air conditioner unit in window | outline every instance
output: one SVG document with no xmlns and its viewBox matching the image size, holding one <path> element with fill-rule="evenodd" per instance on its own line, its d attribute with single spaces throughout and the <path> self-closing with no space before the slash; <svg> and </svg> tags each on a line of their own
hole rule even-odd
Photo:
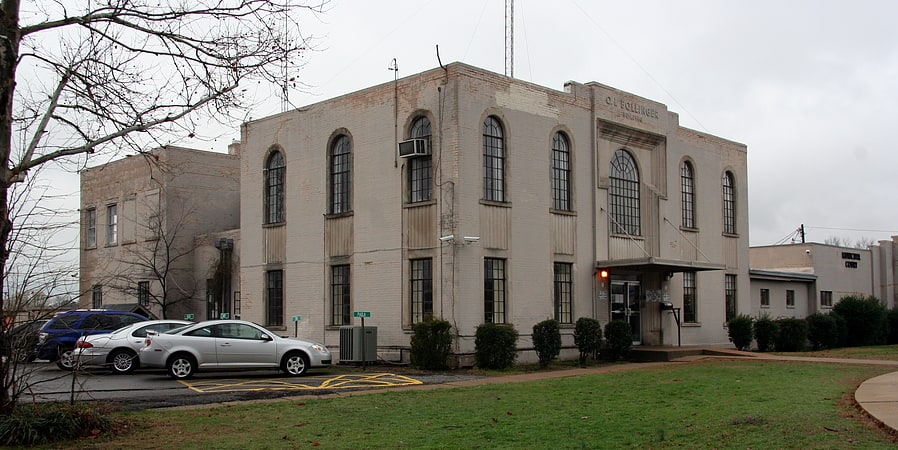
<svg viewBox="0 0 898 450">
<path fill-rule="evenodd" d="M 409 139 L 398 143 L 399 156 L 404 158 L 430 155 L 430 151 L 427 139 Z"/>
</svg>

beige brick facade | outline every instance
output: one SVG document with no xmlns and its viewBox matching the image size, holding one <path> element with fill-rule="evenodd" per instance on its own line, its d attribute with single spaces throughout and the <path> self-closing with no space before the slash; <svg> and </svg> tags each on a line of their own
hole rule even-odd
<svg viewBox="0 0 898 450">
<path fill-rule="evenodd" d="M 170 302 L 176 303 L 165 314 L 170 318 L 193 312 L 197 318 L 205 318 L 206 306 L 204 302 L 205 280 L 197 278 L 195 274 L 209 271 L 198 268 L 193 253 L 195 236 L 211 232 L 235 229 L 239 226 L 239 156 L 174 147 L 163 147 L 143 155 L 131 156 L 81 172 L 81 202 L 80 307 L 137 304 L 140 296 L 140 282 L 148 289 L 149 311 L 158 316 L 163 316 L 160 301 L 164 279 Z M 166 275 L 153 275 L 154 268 L 167 270 Z M 214 260 L 205 262 L 214 266 Z"/>
<path fill-rule="evenodd" d="M 732 312 L 749 313 L 747 163 L 746 146 L 678 126 L 678 116 L 662 104 L 596 83 L 568 83 L 563 91 L 548 89 L 458 63 L 245 124 L 238 150 L 241 156 L 240 275 L 242 318 L 277 328 L 292 328 L 288 318 L 302 315 L 298 334 L 337 346 L 339 325 L 346 323 L 344 311 L 335 311 L 335 292 L 349 286 L 349 310 L 371 312 L 366 324 L 378 327 L 378 343 L 383 346 L 408 346 L 412 320 L 411 260 L 431 260 L 433 315 L 451 322 L 457 335 L 455 352 L 473 352 L 475 327 L 487 320 L 485 297 L 504 299 L 504 310 L 489 318 L 513 324 L 521 334 L 520 348 L 529 348 L 531 326 L 557 314 L 555 263 L 571 264 L 570 311 L 563 323 L 564 345 L 572 346 L 572 324 L 578 317 L 630 319 L 634 326 L 634 340 L 645 345 L 676 345 L 678 332 L 674 315 L 659 306 L 667 300 L 683 314 L 683 272 L 695 273 L 695 310 L 679 330 L 682 344 L 726 344 L 726 275 L 730 275 Z M 397 157 L 397 142 L 408 138 L 417 117 L 426 117 L 431 124 L 433 195 L 429 201 L 410 202 L 410 159 Z M 616 233 L 611 160 L 620 149 L 633 158 L 638 176 L 638 234 Z M 495 201 L 485 198 L 484 121 L 491 117 L 501 126 L 505 153 L 503 199 Z M 332 148 L 340 135 L 349 139 L 351 150 L 349 210 L 333 213 Z M 553 137 L 560 131 L 570 144 L 570 209 L 553 209 Z M 267 221 L 266 164 L 274 151 L 284 154 L 283 220 Z M 693 170 L 695 224 L 683 226 L 681 167 L 687 160 Z M 504 265 L 502 297 L 485 293 L 485 264 Z M 722 178 L 726 172 L 733 183 L 729 233 L 724 230 Z M 272 271 L 282 277 L 283 309 L 270 309 Z M 349 273 L 348 281 L 335 277 L 335 266 Z M 608 282 L 596 277 L 599 268 L 610 271 Z"/>
</svg>

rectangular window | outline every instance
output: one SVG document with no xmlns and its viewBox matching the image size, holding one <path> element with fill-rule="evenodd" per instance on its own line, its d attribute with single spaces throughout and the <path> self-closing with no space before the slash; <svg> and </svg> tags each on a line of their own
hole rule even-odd
<svg viewBox="0 0 898 450">
<path fill-rule="evenodd" d="M 93 285 L 91 293 L 92 304 L 92 308 L 97 309 L 102 308 L 102 285 Z"/>
<path fill-rule="evenodd" d="M 737 308 L 737 303 L 736 295 L 737 293 L 736 286 L 737 288 L 736 275 L 727 274 L 725 277 L 725 320 L 727 322 L 736 316 Z"/>
<path fill-rule="evenodd" d="M 769 289 L 760 289 L 760 306 L 765 308 L 769 308 L 770 306 L 770 294 Z"/>
<path fill-rule="evenodd" d="M 118 222 L 117 205 L 113 204 L 107 206 L 107 228 L 106 243 L 110 245 L 116 244 L 118 239 Z"/>
<path fill-rule="evenodd" d="M 97 246 L 96 213 L 96 208 L 90 208 L 85 210 L 84 222 L 85 238 L 85 248 L 93 248 Z"/>
<path fill-rule="evenodd" d="M 422 156 L 408 159 L 409 186 L 409 202 L 420 202 L 432 200 L 432 187 L 433 183 L 432 176 L 432 156 Z"/>
<path fill-rule="evenodd" d="M 833 305 L 833 295 L 832 291 L 820 291 L 820 303 L 821 307 L 831 308 Z"/>
<path fill-rule="evenodd" d="M 794 308 L 795 306 L 795 291 L 793 290 L 786 290 L 786 307 L 789 308 Z"/>
<path fill-rule="evenodd" d="M 484 322 L 501 324 L 506 322 L 507 291 L 506 288 L 506 260 L 493 258 L 484 258 Z"/>
<path fill-rule="evenodd" d="M 138 300 L 139 305 L 144 306 L 149 306 L 150 302 L 150 298 L 149 281 L 139 281 L 138 284 L 137 294 Z"/>
<path fill-rule="evenodd" d="M 697 323 L 698 321 L 697 315 L 696 282 L 696 276 L 695 272 L 683 272 L 683 314 L 684 322 L 689 323 Z"/>
<path fill-rule="evenodd" d="M 332 325 L 346 325 L 351 323 L 350 313 L 351 299 L 350 293 L 351 291 L 350 280 L 350 265 L 334 265 L 331 270 L 331 289 Z"/>
<path fill-rule="evenodd" d="M 414 259 L 410 261 L 410 285 L 412 323 L 417 323 L 431 319 L 433 316 L 432 259 L 428 258 L 426 259 Z"/>
<path fill-rule="evenodd" d="M 572 323 L 573 286 L 572 275 L 572 269 L 573 265 L 569 263 L 554 263 L 554 294 L 555 318 L 559 323 L 566 324 Z"/>
<path fill-rule="evenodd" d="M 284 326 L 284 297 L 283 274 L 283 270 L 271 270 L 266 272 L 267 278 L 266 326 Z"/>
</svg>

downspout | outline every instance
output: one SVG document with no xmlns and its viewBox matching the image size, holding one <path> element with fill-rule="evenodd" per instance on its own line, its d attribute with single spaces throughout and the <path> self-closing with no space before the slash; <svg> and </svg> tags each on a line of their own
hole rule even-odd
<svg viewBox="0 0 898 450">
<path fill-rule="evenodd" d="M 591 149 L 591 183 L 592 211 L 592 258 L 591 262 L 592 270 L 593 291 L 592 296 L 592 318 L 598 318 L 598 291 L 601 287 L 596 280 L 595 271 L 595 265 L 597 260 L 597 246 L 598 242 L 597 223 L 598 214 L 597 193 L 596 194 L 598 177 L 597 154 L 598 149 L 596 129 L 597 125 L 597 120 L 594 88 L 590 87 L 590 111 L 591 119 L 590 123 Z"/>
</svg>

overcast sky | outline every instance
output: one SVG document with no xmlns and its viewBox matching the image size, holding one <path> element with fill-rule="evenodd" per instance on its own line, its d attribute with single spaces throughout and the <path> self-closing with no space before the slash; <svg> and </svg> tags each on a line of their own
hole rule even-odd
<svg viewBox="0 0 898 450">
<path fill-rule="evenodd" d="M 821 242 L 831 237 L 881 240 L 898 234 L 898 158 L 892 136 L 898 128 L 898 2 L 886 0 L 830 1 L 783 1 L 663 0 L 651 1 L 519 0 L 515 2 L 514 77 L 561 91 L 566 81 L 599 82 L 667 105 L 684 126 L 748 145 L 750 242 L 753 246 L 783 243 L 803 223 L 809 241 Z M 308 87 L 291 95 L 292 104 L 301 106 L 392 80 L 395 73 L 387 69 L 396 57 L 401 77 L 437 67 L 436 44 L 443 63 L 458 61 L 503 74 L 505 55 L 504 0 L 403 1 L 333 0 L 325 14 L 307 20 L 307 31 L 319 37 L 317 50 L 306 55 L 307 64 L 297 75 Z M 199 148 L 225 151 L 227 143 L 240 137 L 236 127 L 232 134 L 208 142 L 174 142 Z M 280 111 L 280 101 L 274 98 L 246 116 L 255 119 Z"/>
</svg>

